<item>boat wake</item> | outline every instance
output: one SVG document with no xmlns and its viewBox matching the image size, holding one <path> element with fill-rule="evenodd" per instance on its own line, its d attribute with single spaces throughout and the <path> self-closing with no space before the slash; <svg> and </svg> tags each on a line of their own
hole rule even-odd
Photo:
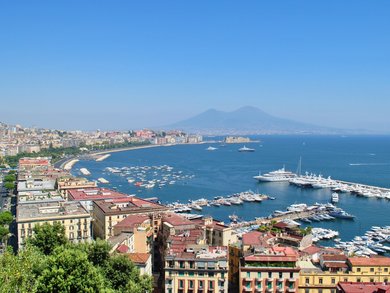
<svg viewBox="0 0 390 293">
<path fill-rule="evenodd" d="M 383 166 L 390 165 L 390 163 L 349 163 L 350 166 Z"/>
</svg>

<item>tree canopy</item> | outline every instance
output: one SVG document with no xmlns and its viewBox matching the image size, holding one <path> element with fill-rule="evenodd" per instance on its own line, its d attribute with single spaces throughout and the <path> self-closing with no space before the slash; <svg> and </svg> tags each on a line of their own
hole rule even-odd
<svg viewBox="0 0 390 293">
<path fill-rule="evenodd" d="M 91 292 L 114 293 L 143 293 L 152 292 L 152 278 L 148 276 L 141 276 L 137 268 L 126 255 L 110 254 L 110 246 L 105 240 L 97 240 L 97 242 L 73 244 L 66 239 L 64 227 L 59 223 L 52 224 L 45 224 L 34 227 L 34 236 L 27 243 L 24 249 L 15 256 L 10 249 L 0 256 L 0 292 L 27 292 L 31 293 L 40 292 Z"/>
</svg>

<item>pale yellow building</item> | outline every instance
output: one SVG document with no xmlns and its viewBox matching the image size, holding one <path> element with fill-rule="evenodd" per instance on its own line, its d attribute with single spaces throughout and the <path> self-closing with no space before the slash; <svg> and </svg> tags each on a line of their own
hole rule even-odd
<svg viewBox="0 0 390 293">
<path fill-rule="evenodd" d="M 17 215 L 16 220 L 17 226 L 18 248 L 22 248 L 27 238 L 32 236 L 34 226 L 46 223 L 52 224 L 59 221 L 65 228 L 65 235 L 70 241 L 76 243 L 90 241 L 91 239 L 91 220 L 89 212 L 79 203 L 75 202 L 47 202 L 23 204 L 17 206 Z"/>
<path fill-rule="evenodd" d="M 326 260 L 327 266 L 322 260 L 322 265 L 315 266 L 313 265 L 302 265 L 299 281 L 299 292 L 304 293 L 335 293 L 338 282 L 388 282 L 390 279 L 390 258 L 386 257 L 379 257 L 377 256 L 368 258 L 364 257 L 352 257 L 345 260 L 344 262 L 332 260 Z"/>
<path fill-rule="evenodd" d="M 92 216 L 94 221 L 93 224 L 93 228 L 94 238 L 108 239 L 110 237 L 114 235 L 114 226 L 130 215 L 157 215 L 162 212 L 170 210 L 165 206 L 133 196 L 129 196 L 129 197 L 117 199 L 97 200 L 93 202 L 93 207 Z M 156 217 L 153 221 L 153 227 L 158 227 L 154 223 L 159 221 Z"/>
<path fill-rule="evenodd" d="M 88 188 L 93 188 L 97 186 L 95 182 L 88 181 L 86 178 L 78 177 L 67 177 L 57 178 L 57 188 L 62 196 L 62 197 L 67 198 L 67 191 L 70 190 Z"/>
</svg>

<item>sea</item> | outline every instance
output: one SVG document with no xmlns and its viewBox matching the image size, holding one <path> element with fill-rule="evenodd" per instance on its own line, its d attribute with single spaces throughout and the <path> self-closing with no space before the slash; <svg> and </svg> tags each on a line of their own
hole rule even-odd
<svg viewBox="0 0 390 293">
<path fill-rule="evenodd" d="M 244 144 L 224 144 L 217 142 L 211 142 L 202 144 L 165 146 L 112 153 L 110 157 L 100 162 L 91 160 L 77 162 L 72 171 L 74 175 L 81 176 L 80 168 L 86 168 L 91 172 L 90 181 L 102 177 L 109 180 L 110 184 L 98 184 L 103 187 L 112 188 L 128 194 L 134 194 L 143 198 L 157 197 L 162 203 L 183 202 L 204 198 L 211 199 L 217 196 L 224 196 L 248 190 L 269 195 L 277 199 L 250 203 L 246 202 L 240 206 L 203 207 L 198 213 L 212 216 L 216 219 L 229 223 L 229 215 L 235 213 L 241 220 L 252 220 L 258 217 L 266 217 L 276 210 L 284 210 L 290 205 L 296 203 L 326 203 L 330 201 L 332 191 L 328 189 L 299 188 L 288 183 L 258 183 L 252 176 L 282 168 L 296 172 L 301 157 L 301 167 L 302 173 L 306 172 L 346 181 L 382 187 L 390 188 L 390 136 L 276 136 L 269 135 L 251 137 L 258 142 L 246 143 L 247 147 L 254 148 L 255 152 L 238 152 Z M 346 242 L 355 236 L 362 235 L 373 226 L 383 226 L 390 225 L 390 200 L 360 197 L 346 193 L 341 193 L 338 206 L 357 217 L 353 220 L 340 220 L 314 222 L 308 225 L 339 231 L 341 240 Z M 167 184 L 147 189 L 135 186 L 138 174 L 148 179 L 166 179 Z M 124 168 L 129 173 L 121 175 L 108 172 L 107 167 Z M 332 246 L 335 242 L 327 241 L 321 244 Z M 210 145 L 218 149 L 212 151 L 206 150 Z M 126 178 L 134 178 L 135 182 L 129 183 Z M 207 138 L 213 141 L 221 139 L 219 137 Z"/>
</svg>

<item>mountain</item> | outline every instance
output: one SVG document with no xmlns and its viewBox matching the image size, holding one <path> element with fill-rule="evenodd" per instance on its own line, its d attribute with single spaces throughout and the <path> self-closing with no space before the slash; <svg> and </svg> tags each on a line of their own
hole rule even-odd
<svg viewBox="0 0 390 293">
<path fill-rule="evenodd" d="M 164 127 L 164 129 L 179 129 L 187 132 L 211 135 L 244 134 L 332 134 L 352 134 L 358 131 L 345 130 L 327 127 L 318 126 L 276 117 L 271 115 L 255 107 L 246 106 L 234 111 L 230 112 L 219 111 L 215 109 L 211 109 L 188 119 Z"/>
</svg>

